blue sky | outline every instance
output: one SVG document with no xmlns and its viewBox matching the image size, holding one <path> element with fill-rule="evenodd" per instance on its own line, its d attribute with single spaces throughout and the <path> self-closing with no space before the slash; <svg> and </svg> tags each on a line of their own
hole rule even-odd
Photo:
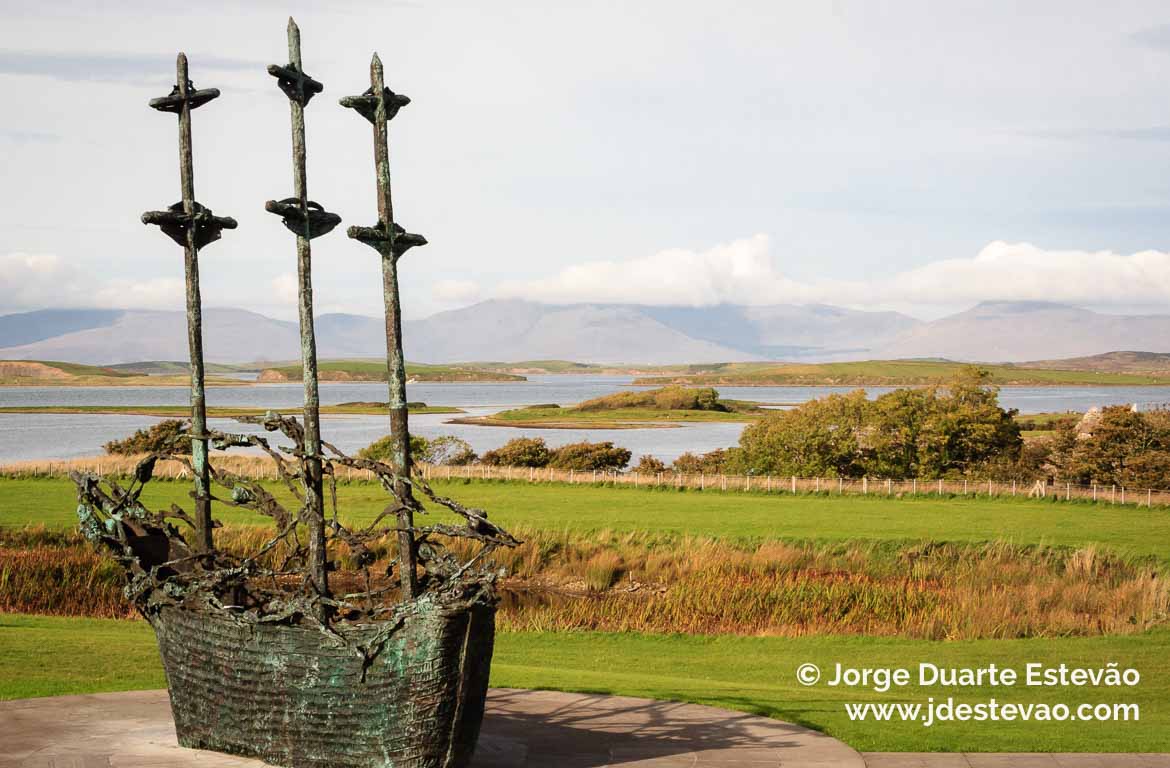
<svg viewBox="0 0 1170 768">
<path fill-rule="evenodd" d="M 173 55 L 186 50 L 197 86 L 221 88 L 223 97 L 194 113 L 198 200 L 241 224 L 203 252 L 204 301 L 291 317 L 292 239 L 262 203 L 291 193 L 287 103 L 263 68 L 285 60 L 284 24 L 290 10 L 302 26 L 305 66 L 327 89 L 307 110 L 310 194 L 353 225 L 375 220 L 369 128 L 335 100 L 365 88 L 370 53 L 381 52 L 390 86 L 414 99 L 390 126 L 396 210 L 401 223 L 432 242 L 408 254 L 402 267 L 405 309 L 412 317 L 498 295 L 561 301 L 639 301 L 670 304 L 825 302 L 935 316 L 986 299 L 1047 298 L 1117 311 L 1167 312 L 1170 301 L 1170 8 L 1159 2 L 896 2 L 330 3 L 41 3 L 0 1 L 0 150 L 6 167 L 0 187 L 0 312 L 48 306 L 181 306 L 181 252 L 137 216 L 178 199 L 175 120 L 145 107 L 173 84 Z M 380 311 L 373 254 L 338 231 L 315 242 L 317 307 L 322 311 Z"/>
</svg>

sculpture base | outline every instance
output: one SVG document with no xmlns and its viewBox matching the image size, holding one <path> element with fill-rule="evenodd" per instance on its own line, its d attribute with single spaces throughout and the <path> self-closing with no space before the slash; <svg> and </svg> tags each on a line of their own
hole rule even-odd
<svg viewBox="0 0 1170 768">
<path fill-rule="evenodd" d="M 156 633 L 165 670 L 178 739 L 183 746 L 259 758 L 272 764 L 294 768 L 336 767 L 465 768 L 470 762 L 483 716 L 494 636 L 494 606 L 480 602 L 447 607 L 432 598 L 421 598 L 393 621 L 337 626 L 338 639 L 313 626 L 244 623 L 226 613 L 165 606 L 149 617 Z M 367 659 L 356 649 L 382 640 L 379 651 Z"/>
</svg>

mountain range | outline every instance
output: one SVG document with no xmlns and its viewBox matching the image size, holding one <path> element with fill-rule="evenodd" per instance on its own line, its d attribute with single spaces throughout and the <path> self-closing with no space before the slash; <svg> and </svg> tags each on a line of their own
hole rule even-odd
<svg viewBox="0 0 1170 768">
<path fill-rule="evenodd" d="M 1093 355 L 1120 349 L 1170 352 L 1170 315 L 1109 315 L 1067 305 L 1039 302 L 985 302 L 963 312 L 926 322 L 895 312 L 871 312 L 824 305 L 673 307 L 603 304 L 551 305 L 519 300 L 491 300 L 404 324 L 406 358 L 416 362 L 437 363 L 494 360 L 568 359 L 580 362 L 661 364 L 770 360 L 818 361 L 833 360 L 928 358 L 996 362 L 1014 362 Z M 0 316 L 0 359 L 51 360 L 95 364 L 186 359 L 186 315 L 179 311 L 55 309 Z M 208 308 L 203 311 L 205 356 L 209 362 L 248 362 L 290 360 L 300 357 L 297 324 L 234 308 Z M 316 324 L 319 358 L 377 357 L 385 354 L 383 318 L 348 314 L 322 314 Z"/>
</svg>

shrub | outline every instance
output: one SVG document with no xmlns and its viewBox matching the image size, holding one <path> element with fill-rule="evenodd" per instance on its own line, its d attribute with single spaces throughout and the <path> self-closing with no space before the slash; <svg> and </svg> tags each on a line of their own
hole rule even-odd
<svg viewBox="0 0 1170 768">
<path fill-rule="evenodd" d="M 718 392 L 712 388 L 691 388 L 675 385 L 653 390 L 628 392 L 620 392 L 585 401 L 575 406 L 576 410 L 583 411 L 611 410 L 629 408 L 645 408 L 657 410 L 694 410 L 725 411 L 729 410 L 718 398 Z"/>
<path fill-rule="evenodd" d="M 467 441 L 452 435 L 445 435 L 430 440 L 425 458 L 419 459 L 435 465 L 461 466 L 473 463 L 479 458 Z"/>
<path fill-rule="evenodd" d="M 190 425 L 186 420 L 167 419 L 159 422 L 146 429 L 140 430 L 125 438 L 106 443 L 103 448 L 108 454 L 127 455 L 156 452 L 171 450 L 184 453 L 189 451 L 189 442 L 183 438 L 189 433 Z"/>
<path fill-rule="evenodd" d="M 554 451 L 548 465 L 556 469 L 585 471 L 594 470 L 620 470 L 625 468 L 631 459 L 632 453 L 628 449 L 617 447 L 610 441 L 592 443 L 584 441 L 563 446 Z"/>
<path fill-rule="evenodd" d="M 392 435 L 386 435 L 359 451 L 357 456 L 363 459 L 387 462 L 391 459 Z M 416 435 L 410 435 L 409 446 L 411 457 L 414 462 L 426 461 L 426 456 L 430 449 L 430 443 L 423 437 Z"/>
<path fill-rule="evenodd" d="M 542 467 L 549 466 L 552 453 L 542 438 L 526 438 L 522 437 L 510 440 L 501 447 L 488 451 L 482 456 L 481 461 L 485 464 L 496 466 Z"/>
<path fill-rule="evenodd" d="M 634 473 L 645 475 L 655 475 L 667 471 L 667 467 L 665 463 L 653 456 L 649 455 L 643 455 L 638 463 L 633 469 Z"/>
<path fill-rule="evenodd" d="M 680 474 L 719 474 L 731 471 L 728 465 L 729 451 L 724 449 L 716 449 L 705 454 L 697 455 L 691 452 L 687 452 L 675 459 L 671 466 L 672 470 Z"/>
<path fill-rule="evenodd" d="M 712 388 L 688 388 L 673 386 L 645 394 L 653 395 L 654 407 L 659 410 L 692 410 L 723 411 L 728 410 L 719 403 L 717 391 Z"/>
</svg>

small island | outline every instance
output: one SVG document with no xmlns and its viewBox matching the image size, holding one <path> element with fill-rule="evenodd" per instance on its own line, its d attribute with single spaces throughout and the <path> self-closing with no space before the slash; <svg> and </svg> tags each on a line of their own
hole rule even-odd
<svg viewBox="0 0 1170 768">
<path fill-rule="evenodd" d="M 476 425 L 557 429 L 620 429 L 675 426 L 684 422 L 750 422 L 769 412 L 755 402 L 721 399 L 715 389 L 669 386 L 655 390 L 622 392 L 591 399 L 573 406 L 561 407 L 556 404 L 543 404 L 508 410 L 488 416 L 452 419 L 449 423 Z"/>
</svg>

